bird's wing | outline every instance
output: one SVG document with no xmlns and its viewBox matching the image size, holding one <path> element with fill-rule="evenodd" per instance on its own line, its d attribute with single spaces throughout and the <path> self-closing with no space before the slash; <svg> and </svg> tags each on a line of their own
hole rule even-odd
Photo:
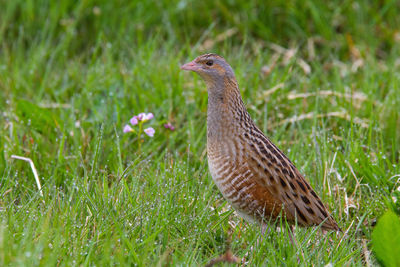
<svg viewBox="0 0 400 267">
<path fill-rule="evenodd" d="M 252 127 L 249 133 L 244 135 L 247 140 L 247 155 L 249 166 L 254 176 L 258 181 L 260 186 L 266 186 L 272 194 L 276 194 L 275 197 L 281 201 L 283 205 L 288 217 L 296 218 L 298 223 L 305 226 L 312 225 L 318 225 L 322 223 L 321 227 L 325 229 L 335 230 L 339 230 L 338 226 L 327 210 L 318 196 L 294 165 L 257 127 Z"/>
</svg>

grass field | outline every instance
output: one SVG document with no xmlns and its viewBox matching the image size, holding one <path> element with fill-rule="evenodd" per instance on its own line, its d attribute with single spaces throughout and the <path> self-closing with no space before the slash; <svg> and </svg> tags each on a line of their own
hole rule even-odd
<svg viewBox="0 0 400 267">
<path fill-rule="evenodd" d="M 0 229 L 0 266 L 92 266 L 129 265 L 146 266 L 203 265 L 224 253 L 227 247 L 238 257 L 246 257 L 249 266 L 302 265 L 378 265 L 371 241 L 373 225 L 387 209 L 400 214 L 400 21 L 398 1 L 302 1 L 153 1 L 44 1 L 0 0 Z M 206 122 L 207 92 L 204 83 L 194 74 L 181 72 L 178 66 L 205 52 L 215 52 L 224 56 L 235 71 L 246 106 L 259 127 L 283 150 L 307 178 L 329 208 L 346 235 L 331 233 L 323 236 L 318 229 L 295 228 L 299 247 L 292 246 L 286 231 L 272 231 L 259 242 L 260 227 L 245 222 L 232 211 L 214 184 L 208 172 L 206 150 Z M 141 112 L 152 112 L 155 117 L 142 126 L 155 128 L 154 138 L 122 132 L 132 116 Z M 41 181 L 43 198 L 38 189 L 29 163 L 11 158 L 12 154 L 33 160 Z M 174 132 L 163 127 L 168 121 L 175 127 Z"/>
</svg>

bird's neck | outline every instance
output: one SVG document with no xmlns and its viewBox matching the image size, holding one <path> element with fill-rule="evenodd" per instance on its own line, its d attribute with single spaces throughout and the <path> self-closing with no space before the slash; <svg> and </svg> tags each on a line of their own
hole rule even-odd
<svg viewBox="0 0 400 267">
<path fill-rule="evenodd" d="M 207 126 L 208 139 L 212 138 L 214 140 L 222 140 L 230 134 L 234 134 L 238 125 L 237 120 L 241 113 L 247 113 L 242 100 L 236 79 L 233 77 L 226 77 L 211 84 L 207 84 L 208 94 Z"/>
</svg>

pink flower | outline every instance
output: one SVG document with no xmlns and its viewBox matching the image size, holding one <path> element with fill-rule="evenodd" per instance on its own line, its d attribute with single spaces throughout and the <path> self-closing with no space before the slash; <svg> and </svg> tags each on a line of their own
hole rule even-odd
<svg viewBox="0 0 400 267">
<path fill-rule="evenodd" d="M 125 133 L 131 132 L 134 130 L 130 127 L 132 126 L 126 125 L 125 125 L 123 129 L 124 134 Z"/>
<path fill-rule="evenodd" d="M 130 123 L 133 125 L 137 125 L 138 124 L 138 120 L 137 116 L 135 116 L 130 119 Z"/>
<path fill-rule="evenodd" d="M 142 121 L 142 119 L 145 118 L 143 117 L 147 115 L 144 113 L 140 113 L 136 116 L 138 121 Z"/>
<path fill-rule="evenodd" d="M 153 113 L 147 113 L 144 119 L 142 119 L 146 121 L 151 119 L 155 117 L 154 116 Z"/>
<path fill-rule="evenodd" d="M 144 122 L 149 120 L 153 118 L 154 117 L 153 113 L 141 113 L 136 116 L 138 120 L 138 121 L 142 121 Z"/>
<path fill-rule="evenodd" d="M 173 131 L 175 130 L 175 127 L 170 123 L 166 123 L 165 125 L 164 123 L 164 127 L 167 129 L 171 129 L 169 130 Z"/>
<path fill-rule="evenodd" d="M 153 137 L 155 133 L 155 130 L 151 127 L 144 129 L 144 131 L 149 137 Z"/>
</svg>

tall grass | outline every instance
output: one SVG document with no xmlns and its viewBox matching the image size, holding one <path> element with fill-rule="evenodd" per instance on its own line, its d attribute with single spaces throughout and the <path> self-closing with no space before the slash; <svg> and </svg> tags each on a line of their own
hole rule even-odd
<svg viewBox="0 0 400 267">
<path fill-rule="evenodd" d="M 202 265 L 224 253 L 228 245 L 236 256 L 245 257 L 250 265 L 295 265 L 299 263 L 321 265 L 331 262 L 337 265 L 376 263 L 374 255 L 368 256 L 372 226 L 386 208 L 399 212 L 400 93 L 399 6 L 398 1 L 332 1 L 327 4 L 323 1 L 168 1 L 0 1 L 0 136 L 0 265 L 106 265 L 115 264 L 154 265 Z M 235 71 L 246 106 L 258 125 L 294 162 L 322 197 L 347 235 L 323 235 L 314 229 L 295 229 L 299 247 L 291 245 L 286 231 L 272 231 L 261 240 L 258 226 L 245 223 L 231 210 L 214 185 L 208 173 L 205 148 L 207 96 L 205 86 L 199 78 L 179 70 L 180 65 L 203 52 L 218 52 L 227 59 Z M 121 133 L 131 116 L 140 112 L 154 112 L 155 118 L 147 124 L 157 129 L 154 139 L 146 136 L 139 152 L 135 136 Z M 43 187 L 43 199 L 36 187 L 30 167 L 26 162 L 10 159 L 13 154 L 31 158 L 37 168 Z M 161 125 L 170 121 L 177 129 L 171 132 Z"/>
</svg>

